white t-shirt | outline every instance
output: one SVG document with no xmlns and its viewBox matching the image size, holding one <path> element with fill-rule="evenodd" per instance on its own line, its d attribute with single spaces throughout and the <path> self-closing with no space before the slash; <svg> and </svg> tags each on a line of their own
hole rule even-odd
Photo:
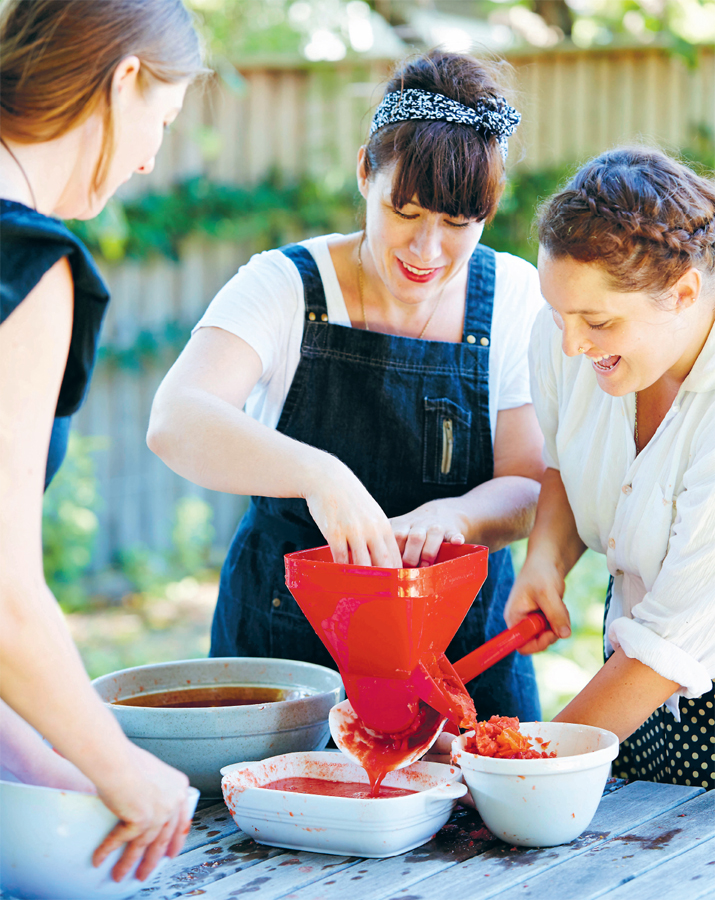
<svg viewBox="0 0 715 900">
<path fill-rule="evenodd" d="M 276 427 L 299 362 L 305 314 L 303 285 L 295 264 L 277 249 L 254 255 L 217 294 L 194 329 L 210 326 L 221 328 L 245 340 L 259 355 L 263 368 L 262 375 L 247 401 L 246 410 L 253 418 L 271 427 Z M 495 293 L 489 354 L 489 408 L 492 439 L 495 435 L 497 411 L 531 403 L 527 354 L 530 331 L 537 313 L 543 304 L 536 270 L 530 263 L 506 253 L 497 253 Z M 332 235 L 313 238 L 302 242 L 315 258 L 324 287 L 329 323 L 351 328 L 351 323 L 327 244 Z"/>
<path fill-rule="evenodd" d="M 678 719 L 678 696 L 697 697 L 710 690 L 715 672 L 715 328 L 654 436 L 636 457 L 634 440 L 635 394 L 613 397 L 599 388 L 590 360 L 582 356 L 568 358 L 561 350 L 561 335 L 547 307 L 538 315 L 532 336 L 530 354 L 534 404 L 545 439 L 544 459 L 549 467 L 559 469 L 581 538 L 588 547 L 606 555 L 608 569 L 615 579 L 607 624 L 607 649 L 622 647 L 625 653 L 682 686 L 666 703 Z"/>
</svg>

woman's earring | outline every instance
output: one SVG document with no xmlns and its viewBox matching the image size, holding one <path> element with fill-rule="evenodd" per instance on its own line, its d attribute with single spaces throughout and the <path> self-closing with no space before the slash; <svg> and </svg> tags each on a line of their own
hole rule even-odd
<svg viewBox="0 0 715 900">
<path fill-rule="evenodd" d="M 578 349 L 578 353 L 581 354 L 583 354 L 585 352 L 583 347 L 579 347 Z"/>
</svg>

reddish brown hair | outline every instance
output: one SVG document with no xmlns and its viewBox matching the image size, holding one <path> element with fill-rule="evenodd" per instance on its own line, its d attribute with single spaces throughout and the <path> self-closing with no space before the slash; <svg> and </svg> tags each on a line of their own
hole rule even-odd
<svg viewBox="0 0 715 900">
<path fill-rule="evenodd" d="M 375 132 L 366 144 L 365 163 L 367 174 L 373 175 L 385 168 L 396 165 L 391 200 L 398 210 L 414 199 L 424 208 L 456 217 L 490 221 L 496 212 L 504 188 L 505 168 L 497 138 L 483 134 L 473 126 L 440 121 L 406 121 L 384 126 Z M 405 61 L 395 72 L 386 86 L 386 94 L 410 88 L 442 94 L 473 109 L 480 100 L 489 101 L 504 96 L 505 90 L 498 82 L 497 73 L 502 74 L 507 64 L 487 64 L 465 55 L 433 51 L 428 54 Z"/>
<path fill-rule="evenodd" d="M 97 191 L 106 173 L 113 146 L 111 95 L 112 77 L 117 65 L 127 56 L 135 55 L 141 60 L 140 85 L 145 88 L 154 80 L 166 83 L 175 83 L 191 79 L 204 71 L 199 41 L 188 12 L 180 0 L 11 0 L 4 0 L 0 13 L 0 51 L 2 58 L 0 77 L 0 116 L 3 136 L 21 143 L 43 142 L 57 138 L 79 125 L 100 107 L 104 117 L 104 142 L 93 180 L 93 189 Z"/>
<path fill-rule="evenodd" d="M 553 256 L 598 263 L 605 269 L 614 289 L 621 291 L 647 291 L 655 297 L 663 295 L 692 266 L 707 274 L 715 272 L 715 184 L 659 150 L 635 147 L 612 150 L 599 156 L 582 167 L 567 186 L 544 204 L 539 214 L 538 233 L 540 244 Z"/>
</svg>

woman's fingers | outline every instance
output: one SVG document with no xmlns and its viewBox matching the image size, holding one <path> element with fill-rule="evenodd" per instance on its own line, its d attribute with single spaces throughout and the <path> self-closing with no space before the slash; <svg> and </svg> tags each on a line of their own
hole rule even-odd
<svg viewBox="0 0 715 900">
<path fill-rule="evenodd" d="M 519 651 L 526 655 L 542 651 L 559 639 L 569 637 L 571 632 L 569 613 L 562 599 L 565 586 L 563 578 L 556 568 L 538 561 L 527 560 L 515 582 L 505 608 L 504 617 L 508 626 L 513 627 L 532 611 L 541 610 L 547 618 L 550 628 L 523 646 Z"/>
<path fill-rule="evenodd" d="M 191 827 L 191 817 L 185 806 L 181 813 L 175 830 L 166 851 L 166 855 L 172 858 L 179 854 L 183 847 Z"/>
<path fill-rule="evenodd" d="M 144 834 L 141 837 L 127 843 L 124 851 L 112 871 L 112 877 L 115 882 L 119 882 L 131 872 L 142 857 L 147 847 Z"/>
<path fill-rule="evenodd" d="M 141 881 L 145 880 L 154 869 L 164 855 L 176 855 L 184 844 L 188 830 L 189 820 L 185 810 L 181 811 L 177 810 L 161 827 L 145 831 L 137 824 L 118 823 L 102 844 L 95 851 L 92 859 L 93 865 L 98 866 L 112 853 L 126 843 L 124 851 L 112 870 L 112 878 L 118 882 L 128 875 L 141 860 L 134 876 Z"/>
<path fill-rule="evenodd" d="M 118 882 L 137 866 L 137 877 L 145 878 L 170 847 L 181 846 L 183 842 L 174 839 L 179 822 L 184 828 L 188 801 L 187 794 L 189 783 L 185 774 L 169 766 L 135 745 L 127 742 L 125 765 L 119 769 L 120 778 L 107 778 L 106 783 L 97 783 L 99 795 L 107 807 L 121 820 L 95 851 L 92 860 L 95 866 L 101 865 L 112 852 L 125 845 L 120 857 L 112 871 L 112 878 Z"/>
<path fill-rule="evenodd" d="M 153 842 L 146 848 L 141 862 L 136 871 L 135 876 L 138 880 L 143 881 L 149 876 L 156 866 L 166 853 L 169 845 L 174 835 L 179 817 L 178 810 L 173 817 L 166 822 Z"/>
<path fill-rule="evenodd" d="M 524 655 L 530 655 L 545 650 L 559 639 L 552 631 L 546 631 L 520 648 L 518 652 Z"/>
<path fill-rule="evenodd" d="M 108 856 L 121 846 L 137 837 L 141 832 L 140 826 L 119 822 L 96 849 L 93 854 L 92 858 L 92 862 L 95 867 L 100 866 Z"/>
</svg>

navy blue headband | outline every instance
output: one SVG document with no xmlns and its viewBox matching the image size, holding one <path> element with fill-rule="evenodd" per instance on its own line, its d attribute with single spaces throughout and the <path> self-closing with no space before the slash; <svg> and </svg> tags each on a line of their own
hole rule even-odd
<svg viewBox="0 0 715 900">
<path fill-rule="evenodd" d="M 503 157 L 506 161 L 508 150 L 508 137 L 513 134 L 521 119 L 521 115 L 502 98 L 485 101 L 479 100 L 474 108 L 466 106 L 446 96 L 417 89 L 406 89 L 399 92 L 387 93 L 377 108 L 372 121 L 370 132 L 371 137 L 380 127 L 402 121 L 417 120 L 446 121 L 473 126 L 487 137 L 493 136 L 497 138 Z"/>
</svg>

